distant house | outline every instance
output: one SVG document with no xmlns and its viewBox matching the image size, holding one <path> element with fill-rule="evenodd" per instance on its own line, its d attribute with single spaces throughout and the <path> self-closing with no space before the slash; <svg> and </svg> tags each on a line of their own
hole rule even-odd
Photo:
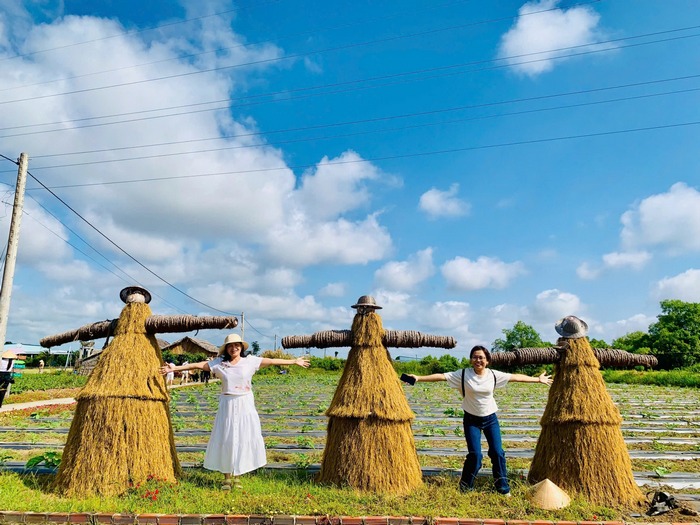
<svg viewBox="0 0 700 525">
<path fill-rule="evenodd" d="M 204 340 L 191 337 L 187 337 L 161 348 L 162 351 L 168 351 L 173 354 L 176 355 L 203 353 L 209 357 L 213 357 L 218 355 L 219 349 L 216 345 Z"/>
</svg>

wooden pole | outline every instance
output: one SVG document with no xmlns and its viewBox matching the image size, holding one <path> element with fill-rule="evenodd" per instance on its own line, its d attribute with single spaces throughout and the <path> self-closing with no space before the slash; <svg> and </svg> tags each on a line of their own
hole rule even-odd
<svg viewBox="0 0 700 525">
<path fill-rule="evenodd" d="M 28 155 L 22 152 L 20 156 L 14 203 L 10 227 L 5 264 L 0 292 L 0 354 L 5 345 L 12 288 L 18 245 L 25 190 L 28 165 Z"/>
</svg>

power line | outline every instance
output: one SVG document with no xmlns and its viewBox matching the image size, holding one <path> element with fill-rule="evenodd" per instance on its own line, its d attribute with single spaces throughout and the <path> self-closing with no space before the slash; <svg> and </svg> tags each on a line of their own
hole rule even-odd
<svg viewBox="0 0 700 525">
<path fill-rule="evenodd" d="M 77 42 L 22 54 L 13 55 L 8 57 L 0 58 L 0 62 L 19 58 L 23 58 L 35 55 L 101 41 L 153 31 L 162 29 L 166 27 L 170 27 L 204 19 L 249 9 L 260 5 L 264 6 L 273 3 L 279 2 L 279 0 L 274 0 L 267 2 L 260 2 L 256 4 L 245 6 L 207 15 L 161 24 L 154 27 L 128 31 L 117 34 L 106 36 L 85 41 Z M 17 86 L 20 87 L 27 87 L 39 84 L 31 84 L 27 86 Z M 63 79 L 58 79 L 54 81 L 59 81 Z"/>
<path fill-rule="evenodd" d="M 181 151 L 116 159 L 105 159 L 37 167 L 33 170 L 42 170 L 143 160 L 233 150 L 266 147 L 273 147 L 288 144 L 320 141 L 379 133 L 393 132 L 435 126 L 441 126 L 478 120 L 524 115 L 605 104 L 696 92 L 700 91 L 700 87 L 685 89 L 587 102 L 576 103 L 550 107 L 473 116 L 463 118 L 377 129 L 365 130 L 349 133 L 283 140 L 261 144 L 247 144 L 189 151 Z M 325 128 L 380 121 L 385 121 L 450 112 L 494 105 L 512 103 L 518 101 L 505 101 L 503 102 L 453 108 L 356 121 L 344 122 L 291 130 L 281 130 L 277 132 L 296 131 L 306 131 L 312 129 Z M 38 157 L 43 158 L 62 155 L 47 155 Z M 235 136 L 230 138 L 240 138 L 249 134 Z M 534 97 L 531 99 L 540 99 L 546 97 Z M 263 133 L 252 133 L 248 135 L 257 135 Z"/>
<path fill-rule="evenodd" d="M 60 96 L 90 92 L 118 87 L 122 87 L 163 80 L 169 80 L 207 73 L 215 72 L 294 59 L 313 55 L 350 49 L 421 36 L 425 36 L 442 32 L 507 20 L 511 20 L 518 17 L 509 16 L 503 18 L 493 19 L 428 30 L 414 33 L 409 33 L 360 42 L 352 43 L 318 50 L 272 58 L 225 66 L 220 66 L 212 68 L 169 75 L 148 79 L 138 80 L 59 93 L 49 94 L 0 102 L 0 105 L 20 102 L 31 101 Z M 520 16 L 529 16 L 560 9 L 558 6 L 546 9 L 532 12 Z M 584 44 L 586 46 L 599 45 L 606 42 Z M 589 4 L 594 2 L 585 2 L 581 5 Z M 692 28 L 674 30 L 677 31 L 690 29 Z M 624 38 L 615 40 L 626 40 Z"/>
<path fill-rule="evenodd" d="M 501 148 L 545 143 L 616 135 L 666 129 L 671 129 L 699 125 L 700 121 L 693 121 L 689 122 L 669 124 L 583 134 L 517 141 L 477 146 L 473 146 L 391 155 L 362 159 L 329 162 L 326 166 L 364 163 L 442 155 L 462 152 Z M 142 182 L 152 182 L 231 175 L 307 169 L 315 167 L 316 163 L 292 166 L 283 166 L 275 168 L 261 168 L 255 169 L 185 175 L 98 182 L 77 184 L 57 185 L 50 188 L 57 189 L 137 183 Z M 27 191 L 33 191 L 41 188 L 27 188 Z M 42 184 L 44 188 L 50 191 L 50 189 Z"/>
<path fill-rule="evenodd" d="M 348 89 L 329 92 L 314 93 L 288 100 L 297 100 L 317 96 L 335 94 L 362 89 L 373 89 L 408 82 L 465 73 L 471 73 L 545 61 L 562 59 L 609 51 L 610 49 L 602 48 L 563 55 L 505 64 L 500 64 L 469 70 L 465 72 L 452 72 L 415 79 L 405 79 L 397 82 L 368 86 L 360 86 L 353 89 Z M 146 117 L 103 123 L 90 124 L 68 128 L 72 131 L 88 128 L 99 127 L 179 116 L 225 109 L 231 109 L 272 102 L 275 101 L 258 101 L 245 104 L 230 105 L 199 110 Z M 418 72 L 441 70 L 506 60 L 519 57 L 594 46 L 621 40 L 634 39 L 660 33 L 651 33 L 644 35 L 630 37 L 591 44 L 586 44 L 526 54 L 472 62 L 426 69 Z M 108 118 L 119 115 L 112 116 L 88 117 L 72 121 L 27 125 L 0 129 L 17 129 L 55 124 L 63 124 L 61 128 L 3 135 L 0 138 L 7 138 L 67 131 L 65 124 L 81 121 Z M 620 46 L 614 49 L 622 49 L 700 36 L 699 34 L 676 37 Z M 378 78 L 394 78 L 414 74 L 416 72 L 405 72 L 371 79 L 359 80 L 335 84 L 352 84 L 374 80 Z M 189 107 L 217 103 L 220 101 L 178 106 L 179 107 Z M 131 112 L 126 114 L 140 114 L 146 112 L 162 111 L 162 109 L 139 112 Z M 215 140 L 222 137 L 214 138 L 201 140 Z M 259 132 L 269 134 L 275 131 Z M 262 95 L 255 95 L 249 98 L 264 96 Z M 685 29 L 669 30 L 672 31 L 681 31 Z M 301 88 L 305 90 L 317 88 Z"/>
<path fill-rule="evenodd" d="M 265 44 L 276 44 L 270 40 L 248 42 L 233 46 L 183 55 L 175 57 L 115 68 L 90 73 L 69 76 L 51 80 L 0 89 L 0 92 L 8 91 L 70 80 L 131 69 L 145 66 L 186 59 L 209 54 L 220 53 L 244 47 Z M 311 35 L 366 23 L 395 18 L 403 14 L 408 13 L 414 16 L 419 12 L 438 9 L 472 1 L 473 0 L 460 0 L 443 4 L 430 6 L 419 11 L 411 10 L 406 10 L 388 15 L 341 24 L 334 26 L 329 26 L 316 30 L 282 34 L 277 38 L 283 38 L 295 36 Z M 124 33 L 120 35 L 115 35 L 80 43 L 88 43 L 118 36 L 126 36 L 133 33 Z M 599 2 L 602 0 L 593 0 L 579 4 L 575 4 L 569 7 Z M 10 58 L 17 58 L 27 55 L 18 55 Z M 151 31 L 150 29 L 133 32 Z M 225 14 L 231 11 L 226 11 L 218 14 Z M 173 25 L 184 22 L 178 22 L 169 25 Z M 232 10 L 233 12 L 243 8 Z M 155 28 L 160 29 L 162 25 Z"/>
</svg>

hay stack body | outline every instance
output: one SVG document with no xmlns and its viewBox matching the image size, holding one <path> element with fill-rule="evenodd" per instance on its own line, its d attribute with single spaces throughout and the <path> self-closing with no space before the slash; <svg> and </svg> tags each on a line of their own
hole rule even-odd
<svg viewBox="0 0 700 525">
<path fill-rule="evenodd" d="M 643 496 L 634 479 L 629 456 L 620 427 L 622 418 L 607 391 L 596 358 L 586 337 L 559 341 L 565 341 L 560 362 L 555 366 L 554 381 L 550 389 L 547 405 L 541 421 L 542 430 L 538 440 L 528 479 L 533 484 L 548 478 L 567 492 L 580 494 L 592 503 L 632 505 L 642 500 Z"/>
<path fill-rule="evenodd" d="M 128 303 L 121 312 L 112 342 L 105 350 L 83 389 L 77 396 L 77 406 L 54 487 L 57 492 L 69 495 L 115 495 L 126 491 L 131 483 L 143 482 L 150 475 L 173 482 L 181 472 L 176 452 L 168 405 L 169 399 L 163 376 L 158 373 L 163 360 L 155 336 L 145 333 L 145 321 L 152 313 L 146 303 Z"/>
<path fill-rule="evenodd" d="M 354 319 L 352 329 L 353 341 L 343 373 L 330 406 L 326 413 L 329 418 L 327 439 L 318 480 L 322 482 L 342 486 L 348 485 L 356 489 L 397 494 L 406 494 L 422 484 L 421 473 L 410 423 L 414 417 L 393 367 L 389 353 L 382 343 L 384 332 L 380 316 L 373 311 L 363 315 L 358 313 Z"/>
</svg>

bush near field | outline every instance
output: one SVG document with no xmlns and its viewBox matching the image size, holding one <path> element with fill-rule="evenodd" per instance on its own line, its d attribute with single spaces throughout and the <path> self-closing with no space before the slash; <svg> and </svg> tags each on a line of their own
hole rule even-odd
<svg viewBox="0 0 700 525">
<path fill-rule="evenodd" d="M 71 370 L 66 371 L 57 371 L 40 374 L 25 374 L 15 378 L 15 382 L 12 386 L 12 394 L 18 394 L 30 391 L 42 391 L 46 390 L 82 387 L 87 382 L 87 377 L 76 374 Z"/>
</svg>

